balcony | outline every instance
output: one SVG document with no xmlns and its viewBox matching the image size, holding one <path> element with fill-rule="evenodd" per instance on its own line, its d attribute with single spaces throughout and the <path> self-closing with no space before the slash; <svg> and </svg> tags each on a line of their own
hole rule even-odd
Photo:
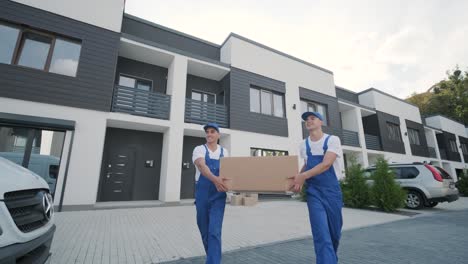
<svg viewBox="0 0 468 264">
<path fill-rule="evenodd" d="M 185 108 L 185 122 L 190 123 L 201 124 L 205 124 L 210 122 L 214 122 L 223 127 L 228 127 L 228 118 L 227 109 L 225 105 L 221 105 L 217 104 L 204 102 L 187 98 Z"/>
<path fill-rule="evenodd" d="M 429 157 L 433 158 L 437 158 L 436 149 L 432 147 L 428 147 L 429 155 Z"/>
<path fill-rule="evenodd" d="M 156 92 L 148 91 L 132 88 L 116 85 L 113 98 L 112 109 L 113 112 L 118 112 L 147 117 L 168 120 L 170 115 L 170 111 L 171 97 L 168 95 Z"/>
<path fill-rule="evenodd" d="M 382 148 L 379 136 L 372 135 L 368 134 L 365 134 L 366 147 L 367 149 L 376 150 L 382 150 Z"/>
<path fill-rule="evenodd" d="M 340 138 L 342 144 L 345 145 L 349 146 L 360 147 L 359 138 L 359 136 L 358 132 L 343 129 L 337 128 L 327 127 L 323 127 L 323 131 L 326 133 L 337 136 Z"/>
</svg>

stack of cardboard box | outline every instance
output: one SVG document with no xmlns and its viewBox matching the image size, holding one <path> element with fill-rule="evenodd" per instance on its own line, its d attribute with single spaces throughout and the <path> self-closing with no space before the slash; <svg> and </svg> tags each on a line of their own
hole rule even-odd
<svg viewBox="0 0 468 264">
<path fill-rule="evenodd" d="M 256 193 L 240 193 L 236 194 L 233 194 L 231 197 L 231 205 L 236 206 L 244 205 L 245 206 L 253 206 L 257 204 L 258 202 L 258 194 Z"/>
</svg>

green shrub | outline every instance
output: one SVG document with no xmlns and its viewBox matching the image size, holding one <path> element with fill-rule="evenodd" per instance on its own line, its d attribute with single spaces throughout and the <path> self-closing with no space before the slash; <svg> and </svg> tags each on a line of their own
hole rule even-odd
<svg viewBox="0 0 468 264">
<path fill-rule="evenodd" d="M 461 194 L 464 196 L 468 196 L 468 171 L 466 170 L 461 174 L 458 181 L 456 182 L 456 186 Z"/>
<path fill-rule="evenodd" d="M 372 202 L 375 206 L 384 211 L 388 212 L 392 212 L 399 208 L 404 207 L 406 198 L 406 193 L 395 180 L 394 176 L 394 172 L 390 169 L 388 164 L 386 160 L 382 158 L 378 158 L 376 165 L 376 170 L 373 176 L 374 183 L 371 189 L 372 198 Z"/>
<path fill-rule="evenodd" d="M 307 202 L 307 192 L 306 194 L 307 188 L 307 183 L 304 183 L 304 184 L 301 189 L 300 194 L 300 200 L 303 202 Z"/>
<path fill-rule="evenodd" d="M 343 197 L 343 201 L 346 206 L 354 208 L 365 208 L 371 206 L 371 195 L 370 188 L 367 184 L 364 175 L 364 171 L 361 164 L 357 163 L 355 158 L 353 156 L 350 160 L 351 165 L 346 169 L 346 177 L 340 183 L 342 189 Z"/>
</svg>

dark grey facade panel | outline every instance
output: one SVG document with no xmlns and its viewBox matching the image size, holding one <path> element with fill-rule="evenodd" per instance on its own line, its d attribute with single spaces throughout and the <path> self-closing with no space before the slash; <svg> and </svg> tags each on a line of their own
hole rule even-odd
<svg viewBox="0 0 468 264">
<path fill-rule="evenodd" d="M 300 98 L 309 101 L 318 103 L 326 106 L 327 113 L 328 119 L 328 126 L 336 128 L 342 128 L 341 120 L 339 110 L 338 99 L 334 97 L 320 93 L 315 91 L 300 87 L 299 94 L 300 92 Z"/>
<path fill-rule="evenodd" d="M 118 33 L 107 30 L 35 8 L 9 1 L 0 1 L 0 19 L 17 24 L 27 25 L 35 29 L 80 40 L 82 44 L 78 69 L 76 78 L 13 65 L 0 64 L 0 96 L 24 100 L 82 108 L 103 111 L 110 111 L 118 50 L 120 37 Z"/>
<path fill-rule="evenodd" d="M 167 89 L 167 81 L 168 69 L 154 65 L 149 64 L 137 61 L 122 57 L 118 57 L 117 68 L 115 80 L 115 83 L 118 84 L 120 74 L 152 81 L 152 87 L 153 91 L 165 94 Z"/>
<path fill-rule="evenodd" d="M 191 98 L 193 90 L 201 92 L 210 93 L 216 95 L 216 103 L 223 105 L 224 103 L 225 94 L 223 94 L 224 89 L 222 86 L 222 81 L 217 81 L 196 76 L 192 75 L 188 75 L 187 77 L 186 94 L 186 98 Z"/>
<path fill-rule="evenodd" d="M 377 111 L 377 115 L 379 126 L 383 151 L 405 154 L 406 153 L 404 143 L 402 138 L 401 141 L 397 141 L 389 139 L 389 133 L 387 127 L 387 123 L 391 123 L 395 124 L 400 125 L 400 120 L 398 116 L 394 116 L 383 112 Z M 401 126 L 400 128 L 399 127 L 400 131 L 401 137 L 405 136 L 401 133 Z"/>
<path fill-rule="evenodd" d="M 250 87 L 254 85 L 265 89 L 282 93 L 285 93 L 285 83 L 280 81 L 274 80 L 270 78 L 236 68 L 232 68 L 230 74 L 229 103 L 231 111 L 230 112 L 230 128 L 239 130 L 259 133 L 287 137 L 288 133 L 287 119 L 250 112 Z"/>
<path fill-rule="evenodd" d="M 430 157 L 429 150 L 427 144 L 424 127 L 423 124 L 422 124 L 408 120 L 405 120 L 406 125 L 408 130 L 409 129 L 413 129 L 418 131 L 419 141 L 420 139 L 420 145 L 418 145 L 410 144 L 412 155 L 418 156 L 429 157 Z M 408 135 L 403 135 L 401 136 L 405 136 L 409 137 L 409 132 Z"/>
<path fill-rule="evenodd" d="M 456 161 L 461 161 L 461 157 L 459 151 L 455 152 L 450 149 L 450 145 L 449 141 L 454 140 L 452 141 L 456 141 L 456 136 L 455 134 L 444 131 L 443 132 L 443 133 L 436 134 L 436 135 L 438 146 L 441 152 L 445 152 L 446 154 L 446 158 L 447 160 Z M 457 146 L 457 151 L 458 149 L 458 144 Z"/>
<path fill-rule="evenodd" d="M 6 113 L 0 113 L 0 125 L 17 125 L 44 129 L 57 130 L 75 130 L 75 121 L 51 118 L 48 118 L 32 116 L 14 114 Z"/>
<path fill-rule="evenodd" d="M 363 117 L 363 121 L 364 133 L 370 135 L 379 136 L 381 145 L 383 151 L 405 154 L 405 148 L 403 138 L 401 142 L 399 141 L 391 140 L 389 137 L 389 133 L 387 127 L 387 122 L 394 123 L 392 124 L 400 125 L 399 117 L 378 111 L 377 110 L 376 114 Z M 401 127 L 400 129 L 400 135 L 401 133 Z M 403 133 L 401 136 L 404 137 Z"/>
<path fill-rule="evenodd" d="M 132 35 L 168 46 L 204 57 L 219 61 L 220 59 L 220 48 L 218 47 L 185 35 L 176 33 L 174 31 L 163 28 L 151 23 L 129 15 L 125 15 L 123 19 L 122 28 L 122 32 L 127 34 Z"/>
<path fill-rule="evenodd" d="M 336 93 L 337 98 L 343 99 L 354 103 L 359 104 L 358 94 L 357 96 L 357 94 L 339 87 L 335 87 Z"/>
</svg>

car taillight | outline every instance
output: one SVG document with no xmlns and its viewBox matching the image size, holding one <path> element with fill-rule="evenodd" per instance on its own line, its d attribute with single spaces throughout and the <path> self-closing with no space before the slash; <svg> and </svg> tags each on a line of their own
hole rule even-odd
<svg viewBox="0 0 468 264">
<path fill-rule="evenodd" d="M 426 164 L 425 167 L 429 169 L 433 175 L 434 179 L 440 182 L 443 182 L 442 176 L 441 175 L 433 166 L 429 165 Z"/>
</svg>

